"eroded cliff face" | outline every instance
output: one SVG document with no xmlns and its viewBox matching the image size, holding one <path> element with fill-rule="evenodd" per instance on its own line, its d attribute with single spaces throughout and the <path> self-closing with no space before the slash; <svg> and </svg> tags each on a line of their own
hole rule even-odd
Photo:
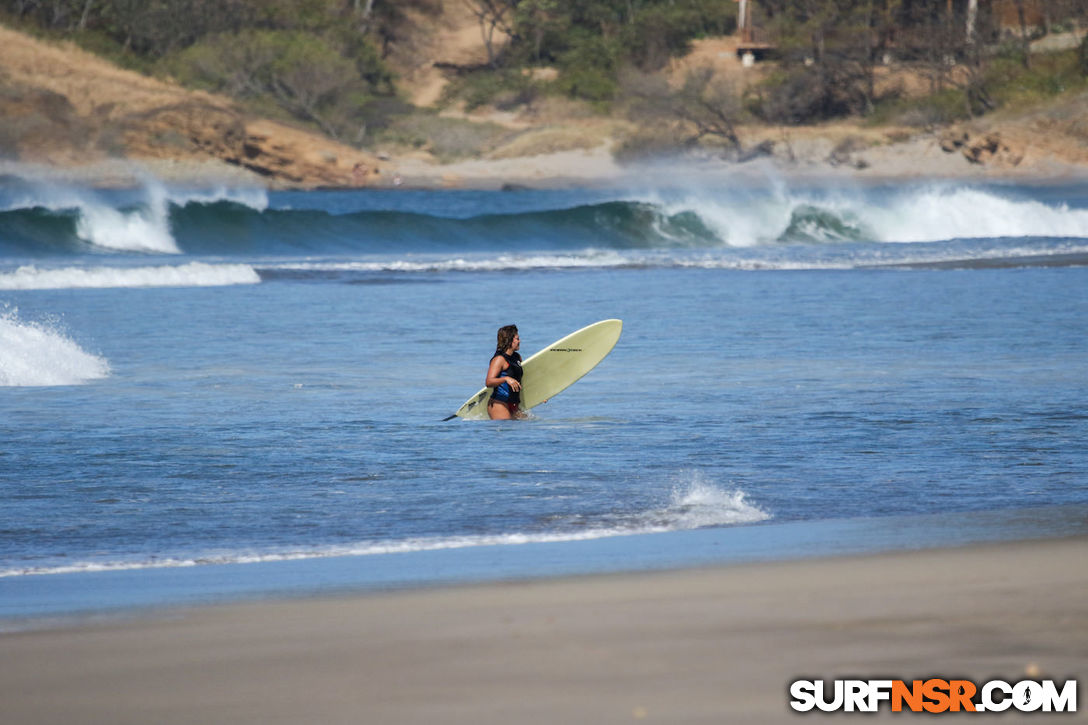
<svg viewBox="0 0 1088 725">
<path fill-rule="evenodd" d="M 255 172 L 272 187 L 363 186 L 375 183 L 381 172 L 379 160 L 373 155 L 282 123 L 247 117 L 230 99 L 198 92 L 118 68 L 69 44 L 52 45 L 0 26 L 0 155 L 9 160 L 50 165 L 90 164 L 108 159 L 202 161 L 216 160 Z"/>
</svg>

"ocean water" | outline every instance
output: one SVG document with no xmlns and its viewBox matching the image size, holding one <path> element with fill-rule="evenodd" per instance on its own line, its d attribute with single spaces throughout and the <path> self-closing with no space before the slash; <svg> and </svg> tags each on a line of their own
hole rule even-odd
<svg viewBox="0 0 1088 725">
<path fill-rule="evenodd" d="M 893 185 L 797 184 L 774 178 L 680 188 L 663 175 L 659 184 L 592 190 L 271 192 L 255 189 L 173 188 L 150 179 L 140 188 L 106 192 L 9 177 L 0 186 L 0 617 L 17 618 L 253 596 L 682 566 L 1085 533 L 1088 528 L 1088 184 L 1036 185 L 923 182 Z M 625 320 L 615 351 L 583 380 L 520 422 L 440 422 L 481 386 L 498 326 L 517 323 L 525 356 L 575 329 L 611 316 Z"/>
</svg>

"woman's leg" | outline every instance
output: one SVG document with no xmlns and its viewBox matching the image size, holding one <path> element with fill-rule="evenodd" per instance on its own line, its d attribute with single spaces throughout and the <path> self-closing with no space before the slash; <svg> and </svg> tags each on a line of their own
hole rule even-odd
<svg viewBox="0 0 1088 725">
<path fill-rule="evenodd" d="M 507 420 L 512 418 L 512 415 L 506 403 L 493 400 L 489 402 L 488 408 L 488 412 L 490 419 L 497 420 Z"/>
</svg>

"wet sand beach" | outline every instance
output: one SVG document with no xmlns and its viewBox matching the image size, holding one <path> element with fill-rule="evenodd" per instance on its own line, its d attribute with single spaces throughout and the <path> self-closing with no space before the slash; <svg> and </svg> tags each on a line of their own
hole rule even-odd
<svg viewBox="0 0 1088 725">
<path fill-rule="evenodd" d="M 795 679 L 956 677 L 974 680 L 1069 679 L 1083 673 L 1088 660 L 1088 537 L 667 572 L 600 576 L 213 606 L 0 636 L 0 696 L 7 723 L 460 723 L 793 722 L 798 716 L 789 709 L 788 684 Z"/>
</svg>

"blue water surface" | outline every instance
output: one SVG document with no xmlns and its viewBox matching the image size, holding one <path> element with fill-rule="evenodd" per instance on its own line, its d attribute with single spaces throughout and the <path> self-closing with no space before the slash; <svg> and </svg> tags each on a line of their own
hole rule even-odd
<svg viewBox="0 0 1088 725">
<path fill-rule="evenodd" d="M 260 594 L 653 568 L 1083 533 L 1088 487 L 1088 225 L 1077 189 L 1035 191 L 970 189 L 1004 207 L 1012 220 L 1040 204 L 1055 228 L 1032 236 L 935 239 L 920 225 L 916 244 L 875 238 L 782 241 L 776 232 L 754 246 L 676 236 L 659 225 L 678 215 L 670 200 L 606 208 L 604 240 L 645 222 L 638 246 L 579 247 L 539 242 L 567 224 L 546 218 L 525 241 L 503 241 L 510 218 L 466 249 L 440 238 L 442 218 L 549 212 L 557 216 L 586 200 L 554 192 L 358 196 L 366 192 L 272 195 L 264 210 L 229 201 L 184 206 L 190 230 L 204 229 L 197 254 L 171 226 L 179 252 L 108 250 L 83 242 L 39 254 L 24 237 L 0 261 L 0 340 L 7 340 L 0 400 L 0 616 L 39 615 Z M 521 422 L 441 422 L 481 385 L 499 325 L 517 323 L 525 356 L 587 323 L 621 317 L 625 330 L 613 353 L 587 377 Z M 417 205 L 396 233 L 419 243 L 391 247 L 252 240 L 217 255 L 206 251 L 232 224 L 295 208 L 326 210 L 317 239 L 346 234 L 340 216 L 383 206 L 401 213 L 412 198 Z M 247 283 L 167 286 L 156 268 L 192 264 L 241 266 L 256 273 Z M 852 192 L 852 217 L 882 214 L 890 191 Z M 32 357 L 32 368 L 62 367 L 72 381 L 42 385 L 19 366 L 14 354 Z M 690 203 L 706 229 L 722 228 L 723 208 L 710 209 Z M 84 287 L 75 274 L 104 276 L 103 269 L 126 272 L 104 286 Z M 81 354 L 104 362 L 107 374 L 81 376 Z M 909 199 L 909 208 L 941 198 L 926 190 Z M 579 229 L 600 211 L 578 210 Z M 594 203 L 628 198 L 598 191 Z"/>
</svg>

